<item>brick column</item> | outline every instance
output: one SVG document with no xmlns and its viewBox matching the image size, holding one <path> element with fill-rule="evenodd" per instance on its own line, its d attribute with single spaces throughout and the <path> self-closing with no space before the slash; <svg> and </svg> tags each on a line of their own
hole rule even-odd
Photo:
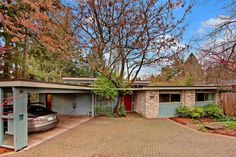
<svg viewBox="0 0 236 157">
<path fill-rule="evenodd" d="M 145 117 L 146 115 L 145 111 L 146 111 L 145 107 L 146 91 L 136 91 L 134 97 L 134 111 L 138 113 L 139 114 L 140 114 Z"/>
<path fill-rule="evenodd" d="M 214 98 L 214 103 L 218 105 L 222 104 L 221 103 L 220 100 L 220 96 L 219 92 L 216 92 Z"/>
<path fill-rule="evenodd" d="M 144 117 L 149 118 L 154 118 L 158 117 L 159 113 L 159 91 L 146 91 L 146 100 L 145 104 L 146 110 L 146 116 Z"/>
<path fill-rule="evenodd" d="M 139 113 L 140 114 L 146 118 L 157 118 L 159 114 L 159 91 L 137 91 L 135 94 L 135 101 L 134 108 L 135 112 Z"/>
<path fill-rule="evenodd" d="M 195 104 L 195 90 L 183 90 L 181 94 L 181 98 L 182 106 L 184 106 L 193 107 Z"/>
</svg>

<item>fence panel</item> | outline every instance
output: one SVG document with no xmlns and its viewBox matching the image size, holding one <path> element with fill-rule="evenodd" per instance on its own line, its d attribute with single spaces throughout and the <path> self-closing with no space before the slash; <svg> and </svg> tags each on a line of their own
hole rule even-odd
<svg viewBox="0 0 236 157">
<path fill-rule="evenodd" d="M 222 93 L 221 95 L 222 103 L 222 107 L 225 114 L 229 116 L 236 116 L 236 93 Z"/>
</svg>

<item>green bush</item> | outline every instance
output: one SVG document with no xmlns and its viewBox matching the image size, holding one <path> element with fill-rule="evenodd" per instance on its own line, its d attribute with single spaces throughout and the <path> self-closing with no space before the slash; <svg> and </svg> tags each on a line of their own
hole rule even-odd
<svg viewBox="0 0 236 157">
<path fill-rule="evenodd" d="M 113 111 L 111 106 L 100 104 L 101 105 L 96 105 L 95 110 L 96 116 L 103 116 L 114 117 Z"/>
<path fill-rule="evenodd" d="M 204 105 L 203 109 L 205 113 L 205 116 L 213 119 L 219 119 L 224 117 L 223 111 L 220 106 L 212 104 L 210 104 L 205 106 Z"/>
<path fill-rule="evenodd" d="M 220 121 L 235 121 L 236 123 L 236 117 L 229 116 L 225 116 L 217 120 Z"/>
<path fill-rule="evenodd" d="M 226 127 L 230 129 L 236 129 L 236 117 L 233 117 L 225 116 L 219 119 L 216 120 L 222 122 L 223 122 L 225 126 Z"/>
<path fill-rule="evenodd" d="M 184 107 L 180 107 L 176 109 L 177 114 L 181 117 L 185 118 L 189 118 L 191 114 L 191 108 L 190 108 L 186 106 L 182 106 Z"/>
<path fill-rule="evenodd" d="M 123 104 L 120 109 L 119 115 L 122 116 L 126 116 L 127 113 L 126 112 L 125 106 Z"/>
<path fill-rule="evenodd" d="M 235 129 L 236 127 L 236 121 L 228 121 L 224 122 L 225 127 L 229 128 L 230 129 Z"/>
<path fill-rule="evenodd" d="M 222 109 L 221 110 L 220 106 L 214 105 L 207 105 L 203 107 L 185 107 L 187 106 L 177 108 L 177 113 L 180 117 L 189 118 L 198 119 L 202 117 L 208 117 L 214 119 L 220 119 L 224 117 Z"/>
<path fill-rule="evenodd" d="M 191 113 L 190 114 L 191 118 L 196 119 L 198 119 L 205 116 L 205 112 L 204 112 L 203 108 L 199 107 L 194 107 L 191 109 Z"/>
<path fill-rule="evenodd" d="M 183 106 L 183 107 L 176 108 L 178 109 L 176 110 L 178 115 L 181 117 L 185 118 L 189 118 L 198 119 L 204 116 L 205 115 L 204 110 L 200 107 L 194 107 L 190 108 L 190 107 Z"/>
</svg>

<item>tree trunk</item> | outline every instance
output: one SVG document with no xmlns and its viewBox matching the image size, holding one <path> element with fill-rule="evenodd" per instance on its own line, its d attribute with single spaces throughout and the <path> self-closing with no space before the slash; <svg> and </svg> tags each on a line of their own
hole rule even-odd
<svg viewBox="0 0 236 157">
<path fill-rule="evenodd" d="M 4 58 L 5 57 L 4 65 L 3 76 L 4 79 L 8 79 L 12 77 L 9 76 L 11 75 L 10 72 L 10 63 L 9 65 L 10 61 L 10 55 L 9 53 L 5 54 Z"/>
<path fill-rule="evenodd" d="M 28 53 L 27 46 L 28 48 L 27 42 L 26 40 L 25 44 L 23 58 L 23 69 L 22 73 L 23 71 L 22 78 L 24 79 L 28 79 Z"/>
<path fill-rule="evenodd" d="M 117 115 L 119 114 L 121 106 L 123 105 L 124 101 L 124 95 L 123 94 L 119 94 L 118 97 L 117 105 L 116 105 L 114 113 Z"/>
</svg>

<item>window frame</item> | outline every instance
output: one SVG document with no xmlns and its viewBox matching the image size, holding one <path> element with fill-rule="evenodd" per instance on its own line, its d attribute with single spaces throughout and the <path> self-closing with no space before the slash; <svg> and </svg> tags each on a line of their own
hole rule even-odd
<svg viewBox="0 0 236 157">
<path fill-rule="evenodd" d="M 161 104 L 166 103 L 167 104 L 168 103 L 181 103 L 181 92 L 160 92 L 159 95 L 159 103 L 163 103 Z M 162 95 L 167 94 L 169 95 L 168 102 L 161 102 L 160 99 L 160 95 L 164 94 Z M 172 95 L 179 95 L 179 99 L 180 97 L 179 101 L 172 101 L 174 102 L 170 101 L 172 100 Z"/>
<path fill-rule="evenodd" d="M 209 102 L 214 101 L 215 97 L 215 93 L 213 92 L 208 91 L 210 92 L 205 91 L 207 92 L 200 91 L 198 92 L 196 92 L 195 95 L 195 102 Z M 197 94 L 204 94 L 204 100 L 202 101 L 198 101 L 197 98 Z M 213 96 L 213 100 L 206 100 L 207 95 L 206 97 L 207 93 L 208 94 L 212 94 Z"/>
</svg>

